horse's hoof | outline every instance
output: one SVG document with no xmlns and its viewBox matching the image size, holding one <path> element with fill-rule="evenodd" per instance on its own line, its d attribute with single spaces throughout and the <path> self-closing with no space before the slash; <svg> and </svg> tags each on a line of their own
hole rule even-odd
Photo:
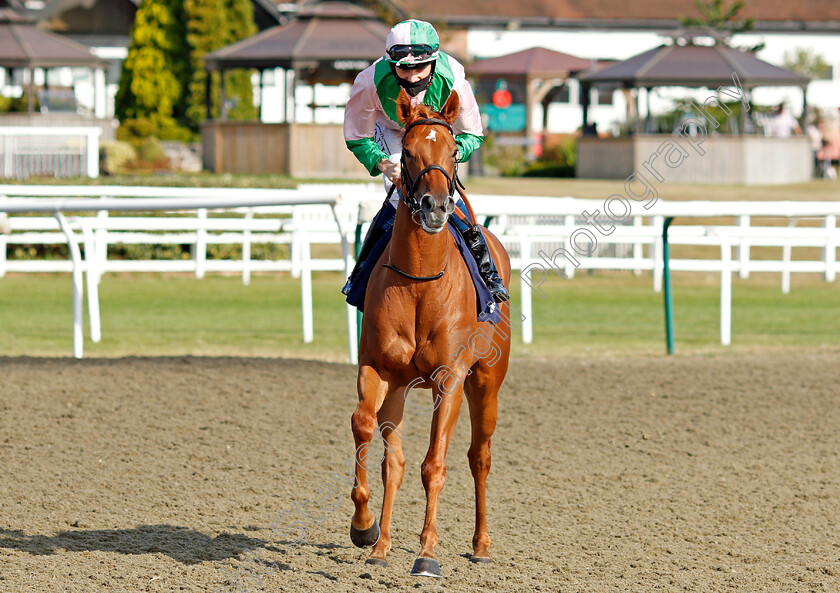
<svg viewBox="0 0 840 593">
<path fill-rule="evenodd" d="M 368 558 L 365 562 L 365 564 L 373 565 L 378 566 L 383 568 L 387 568 L 388 564 L 385 559 L 375 558 Z"/>
<path fill-rule="evenodd" d="M 355 528 L 351 523 L 350 533 L 350 537 L 353 544 L 357 547 L 370 547 L 374 545 L 378 542 L 380 535 L 380 527 L 378 521 L 375 520 L 373 524 L 369 528 L 362 530 Z"/>
<path fill-rule="evenodd" d="M 416 559 L 411 572 L 411 576 L 423 576 L 439 578 L 441 577 L 440 566 L 438 561 L 434 559 L 422 557 Z"/>
<path fill-rule="evenodd" d="M 485 557 L 475 556 L 474 555 L 470 557 L 470 561 L 477 564 L 484 563 L 492 563 L 493 559 L 489 557 Z"/>
</svg>

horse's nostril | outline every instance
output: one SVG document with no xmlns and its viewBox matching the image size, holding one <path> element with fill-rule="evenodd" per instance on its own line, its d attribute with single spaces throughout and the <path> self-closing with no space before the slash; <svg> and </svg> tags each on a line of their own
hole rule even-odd
<svg viewBox="0 0 840 593">
<path fill-rule="evenodd" d="M 445 204 L 445 210 L 447 214 L 451 214 L 454 212 L 455 208 L 455 201 L 452 196 L 448 196 L 446 199 Z"/>
<path fill-rule="evenodd" d="M 425 212 L 429 213 L 435 209 L 435 202 L 433 197 L 429 194 L 425 194 L 421 199 L 421 209 Z"/>
</svg>

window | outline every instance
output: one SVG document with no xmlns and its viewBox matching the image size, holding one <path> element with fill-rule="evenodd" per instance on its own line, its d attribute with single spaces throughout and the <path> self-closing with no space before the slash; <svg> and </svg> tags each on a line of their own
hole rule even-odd
<svg viewBox="0 0 840 593">
<path fill-rule="evenodd" d="M 108 66 L 106 72 L 106 84 L 119 84 L 119 82 L 122 70 L 123 60 L 119 59 L 109 60 Z"/>
<path fill-rule="evenodd" d="M 613 105 L 613 89 L 597 89 L 596 92 L 597 96 L 596 105 Z"/>
<path fill-rule="evenodd" d="M 564 84 L 561 86 L 556 87 L 550 91 L 551 98 L 551 102 L 558 103 L 570 103 L 570 90 L 568 84 Z"/>
</svg>

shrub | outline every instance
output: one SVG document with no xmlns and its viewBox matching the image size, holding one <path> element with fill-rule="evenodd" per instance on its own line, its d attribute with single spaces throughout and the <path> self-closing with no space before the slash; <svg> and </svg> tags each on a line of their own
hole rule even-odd
<svg viewBox="0 0 840 593">
<path fill-rule="evenodd" d="M 118 140 L 102 141 L 100 148 L 100 156 L 101 164 L 100 168 L 106 175 L 112 175 L 123 172 L 126 170 L 128 164 L 138 159 L 137 151 L 130 143 Z"/>
<path fill-rule="evenodd" d="M 522 177 L 574 177 L 577 151 L 577 141 L 573 138 L 567 138 L 562 142 L 550 147 L 545 148 L 541 157 L 536 161 L 528 166 L 522 173 Z"/>
<path fill-rule="evenodd" d="M 495 136 L 488 135 L 482 145 L 482 150 L 483 164 L 489 169 L 488 173 L 495 174 L 502 176 L 518 176 L 525 170 L 526 160 L 525 148 L 521 146 L 500 144 Z"/>
<path fill-rule="evenodd" d="M 160 141 L 157 137 L 151 136 L 142 140 L 139 145 L 137 152 L 138 159 L 141 161 L 154 163 L 166 158 Z"/>
<path fill-rule="evenodd" d="M 24 113 L 28 112 L 28 95 L 24 92 L 20 97 L 10 97 L 0 96 L 0 112 L 9 112 Z M 36 113 L 40 112 L 40 103 L 36 94 L 34 98 L 34 112 Z"/>
</svg>

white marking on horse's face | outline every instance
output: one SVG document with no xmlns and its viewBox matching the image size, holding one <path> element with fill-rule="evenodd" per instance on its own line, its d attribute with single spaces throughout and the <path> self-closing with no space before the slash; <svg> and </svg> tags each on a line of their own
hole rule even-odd
<svg viewBox="0 0 840 593">
<path fill-rule="evenodd" d="M 430 131 L 428 136 L 424 139 L 430 140 L 434 142 L 436 142 L 436 129 L 435 131 L 434 129 Z"/>
</svg>

